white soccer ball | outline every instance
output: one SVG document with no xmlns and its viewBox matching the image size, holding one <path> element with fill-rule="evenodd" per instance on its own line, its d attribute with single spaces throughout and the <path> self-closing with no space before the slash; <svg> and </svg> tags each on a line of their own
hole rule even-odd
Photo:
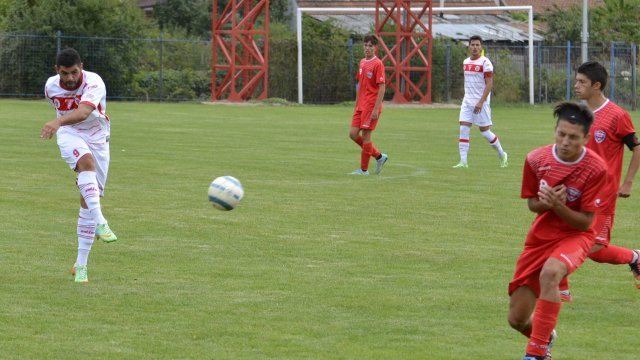
<svg viewBox="0 0 640 360">
<path fill-rule="evenodd" d="M 208 195 L 209 200 L 215 208 L 225 211 L 233 210 L 239 203 L 243 197 L 244 191 L 242 186 L 239 180 L 231 176 L 222 176 L 215 179 L 209 186 Z"/>
</svg>

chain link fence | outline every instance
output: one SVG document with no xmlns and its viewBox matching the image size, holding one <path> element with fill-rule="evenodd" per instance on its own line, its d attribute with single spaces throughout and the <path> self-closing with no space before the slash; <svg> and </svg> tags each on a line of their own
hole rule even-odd
<svg viewBox="0 0 640 360">
<path fill-rule="evenodd" d="M 23 34 L 0 34 L 0 97 L 19 97 L 42 98 L 45 80 L 54 74 L 53 65 L 57 51 L 67 47 L 76 48 L 82 56 L 85 69 L 99 73 L 105 81 L 110 99 L 153 101 L 211 100 L 211 69 L 212 49 L 210 41 L 157 38 L 153 39 L 112 38 L 71 36 L 58 32 L 50 36 Z M 320 59 L 305 47 L 314 44 L 303 44 L 303 88 L 305 103 L 325 104 L 352 101 L 355 96 L 354 75 L 362 55 L 362 43 L 350 41 L 331 50 L 331 55 Z M 551 46 L 537 45 L 534 49 L 534 98 L 536 103 L 549 103 L 572 99 L 575 70 L 580 64 L 580 47 L 567 42 L 565 46 Z M 527 103 L 529 98 L 528 49 L 525 45 L 497 45 L 485 43 L 485 54 L 494 63 L 495 73 L 492 100 L 501 102 Z M 609 71 L 610 81 L 604 91 L 607 96 L 622 105 L 635 110 L 638 101 L 636 76 L 637 44 L 614 43 L 603 46 L 590 46 L 589 59 L 601 62 Z M 432 98 L 434 102 L 459 102 L 463 95 L 463 76 L 461 65 L 468 52 L 463 44 L 435 40 L 432 49 Z M 270 41 L 269 97 L 297 102 L 296 40 Z"/>
</svg>

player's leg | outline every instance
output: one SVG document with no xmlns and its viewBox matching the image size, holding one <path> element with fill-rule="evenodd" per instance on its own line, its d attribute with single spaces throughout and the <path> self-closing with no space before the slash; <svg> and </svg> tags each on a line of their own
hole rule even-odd
<svg viewBox="0 0 640 360">
<path fill-rule="evenodd" d="M 110 228 L 102 212 L 100 198 L 103 193 L 107 175 L 109 158 L 108 153 L 108 144 L 106 148 L 94 149 L 94 153 L 87 153 L 81 156 L 76 165 L 76 170 L 78 173 L 77 185 L 81 195 L 81 205 L 88 209 L 94 222 L 96 223 L 96 237 L 106 242 L 112 242 L 117 240 L 117 237 Z"/>
<path fill-rule="evenodd" d="M 494 134 L 491 130 L 491 124 L 488 125 L 479 125 L 479 129 L 481 133 L 481 135 L 485 138 L 492 148 L 494 148 L 496 151 L 500 160 L 500 167 L 508 167 L 508 155 L 503 149 L 499 140 L 498 136 Z M 481 113 L 478 115 L 482 115 L 482 111 Z M 486 121 L 483 122 L 486 124 Z"/>
<path fill-rule="evenodd" d="M 527 286 L 519 286 L 510 296 L 508 320 L 510 326 L 514 329 L 521 333 L 526 337 L 529 338 L 531 334 L 531 319 L 535 308 L 536 300 L 536 296 L 533 290 Z"/>
<path fill-rule="evenodd" d="M 540 274 L 540 294 L 533 314 L 531 335 L 526 350 L 527 356 L 544 357 L 549 354 L 550 346 L 551 341 L 555 339 L 554 330 L 556 326 L 558 317 L 561 307 L 560 295 L 558 286 L 562 278 L 566 276 L 568 272 L 567 267 L 564 262 L 552 257 L 545 262 Z"/>
<path fill-rule="evenodd" d="M 612 245 L 610 244 L 611 238 L 611 232 L 613 227 L 615 215 L 611 214 L 603 214 L 596 218 L 595 228 L 600 229 L 596 238 L 596 243 L 592 248 L 589 254 L 589 258 L 594 261 L 600 263 L 604 263 L 618 265 L 629 265 L 634 276 L 637 288 L 640 288 L 640 269 L 638 268 L 640 257 L 637 251 L 630 249 Z"/>
<path fill-rule="evenodd" d="M 78 247 L 78 252 L 76 261 L 73 270 L 73 274 L 75 277 L 75 282 L 87 282 L 88 280 L 87 268 L 88 258 L 95 236 L 95 231 L 96 225 L 88 209 L 80 207 L 77 225 Z"/>
<path fill-rule="evenodd" d="M 539 357 L 550 356 L 550 343 L 555 337 L 554 331 L 562 305 L 559 287 L 561 280 L 573 272 L 584 263 L 593 244 L 593 239 L 583 234 L 562 239 L 561 243 L 555 248 L 542 267 L 539 278 L 540 286 L 540 293 L 533 316 L 531 337 L 526 350 L 527 355 Z"/>
<path fill-rule="evenodd" d="M 459 123 L 459 155 L 460 159 L 458 164 L 454 165 L 453 168 L 468 168 L 468 161 L 467 161 L 470 144 L 470 137 L 471 127 L 473 119 L 473 108 L 464 104 L 460 108 Z"/>
<path fill-rule="evenodd" d="M 368 172 L 368 169 L 371 156 L 372 156 L 374 147 L 371 141 L 372 130 L 368 129 L 361 129 L 363 145 L 362 145 L 360 169 L 364 172 Z"/>
</svg>

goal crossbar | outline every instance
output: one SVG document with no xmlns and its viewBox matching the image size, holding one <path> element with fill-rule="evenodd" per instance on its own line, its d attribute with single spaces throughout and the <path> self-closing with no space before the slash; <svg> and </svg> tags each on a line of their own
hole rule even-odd
<svg viewBox="0 0 640 360">
<path fill-rule="evenodd" d="M 432 12 L 464 12 L 487 11 L 528 11 L 528 61 L 529 69 L 528 73 L 529 77 L 529 103 L 534 105 L 534 66 L 533 51 L 534 47 L 533 42 L 533 7 L 529 5 L 527 6 L 508 6 L 486 7 L 433 7 Z M 298 67 L 298 103 L 303 104 L 303 87 L 302 54 L 302 13 L 327 14 L 336 14 L 355 13 L 360 14 L 375 13 L 376 8 L 323 8 L 303 7 L 297 9 L 296 14 L 297 45 Z M 412 11 L 420 11 L 420 8 L 411 8 Z"/>
</svg>

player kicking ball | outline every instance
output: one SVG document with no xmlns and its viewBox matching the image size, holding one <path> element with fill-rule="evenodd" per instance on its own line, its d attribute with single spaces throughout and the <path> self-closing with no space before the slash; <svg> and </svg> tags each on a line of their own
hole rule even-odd
<svg viewBox="0 0 640 360">
<path fill-rule="evenodd" d="M 45 96 L 56 110 L 57 118 L 45 123 L 41 131 L 41 139 L 50 139 L 55 134 L 62 157 L 72 170 L 78 173 L 76 184 L 80 192 L 80 208 L 77 221 L 78 251 L 77 258 L 72 270 L 76 282 L 83 283 L 88 281 L 87 261 L 94 239 L 99 239 L 108 243 L 116 241 L 116 237 L 102 213 L 100 199 L 103 195 L 106 183 L 110 157 L 109 149 L 110 121 L 106 114 L 106 86 L 98 74 L 83 70 L 83 64 L 76 50 L 68 48 L 57 54 L 55 68 L 57 75 L 50 77 L 45 84 Z"/>
</svg>

